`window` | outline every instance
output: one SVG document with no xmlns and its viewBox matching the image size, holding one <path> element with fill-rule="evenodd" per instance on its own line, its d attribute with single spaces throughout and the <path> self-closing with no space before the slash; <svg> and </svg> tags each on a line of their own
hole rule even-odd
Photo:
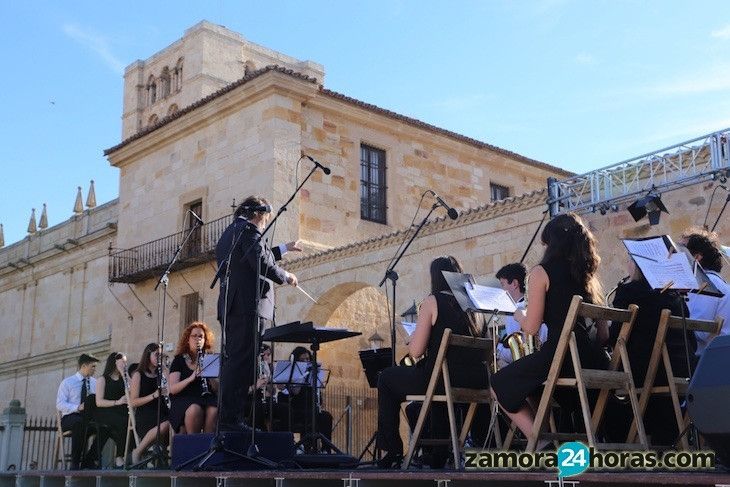
<svg viewBox="0 0 730 487">
<path fill-rule="evenodd" d="M 181 331 L 191 323 L 198 320 L 199 316 L 198 312 L 199 310 L 199 303 L 200 299 L 197 291 L 183 296 L 181 297 L 180 319 L 180 327 Z"/>
<path fill-rule="evenodd" d="M 202 215 L 203 207 L 202 200 L 197 200 L 184 206 L 185 215 L 184 216 L 184 227 L 186 231 L 195 228 L 181 253 L 183 257 L 196 257 L 201 254 L 202 242 L 201 229 L 199 225 L 196 228 L 197 220 L 192 214 L 193 213 L 202 219 Z"/>
<path fill-rule="evenodd" d="M 490 183 L 491 201 L 497 201 L 505 199 L 509 197 L 509 188 L 498 184 Z"/>
<path fill-rule="evenodd" d="M 148 105 L 154 104 L 157 100 L 157 87 L 154 76 L 150 76 L 148 80 L 147 88 L 148 96 Z"/>
<path fill-rule="evenodd" d="M 361 144 L 361 217 L 362 219 L 384 224 L 386 223 L 386 161 L 385 151 Z"/>
<path fill-rule="evenodd" d="M 161 83 L 161 98 L 165 98 L 169 96 L 171 91 L 171 80 L 169 68 L 165 67 L 162 72 L 160 79 Z"/>
<path fill-rule="evenodd" d="M 180 91 L 182 86 L 183 66 L 183 58 L 179 58 L 174 69 L 174 78 L 175 82 L 173 84 L 173 88 L 175 92 Z"/>
</svg>

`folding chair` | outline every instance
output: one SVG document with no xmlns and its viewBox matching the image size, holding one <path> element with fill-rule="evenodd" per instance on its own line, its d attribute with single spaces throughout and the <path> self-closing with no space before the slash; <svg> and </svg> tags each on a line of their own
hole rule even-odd
<svg viewBox="0 0 730 487">
<path fill-rule="evenodd" d="M 71 460 L 71 453 L 66 454 L 65 445 L 65 438 L 69 437 L 73 434 L 70 430 L 65 432 L 62 430 L 61 423 L 61 415 L 60 411 L 56 410 L 56 437 L 54 443 L 54 453 L 53 451 L 54 466 L 56 469 L 60 461 L 63 470 L 68 469 L 68 464 Z"/>
<path fill-rule="evenodd" d="M 709 333 L 713 338 L 719 334 L 722 328 L 724 319 L 718 316 L 714 321 L 693 319 L 676 316 L 670 316 L 670 310 L 664 309 L 661 313 L 656 336 L 643 386 L 638 390 L 640 394 L 639 403 L 639 410 L 643 417 L 651 395 L 669 395 L 672 402 L 678 431 L 682 432 L 689 423 L 687 412 L 683 417 L 681 410 L 679 395 L 686 395 L 690 379 L 689 377 L 675 377 L 666 345 L 666 335 L 669 329 L 684 330 L 686 325 L 686 331 L 697 331 Z M 655 386 L 655 382 L 660 358 L 664 367 L 667 381 L 667 386 Z M 633 441 L 637 433 L 637 425 L 634 419 L 627 437 L 627 442 Z M 689 444 L 686 435 L 682 435 L 680 441 L 683 449 L 688 450 Z"/>
<path fill-rule="evenodd" d="M 127 399 L 128 409 L 128 420 L 126 437 L 125 442 L 124 459 L 124 463 L 125 469 L 128 465 L 127 462 L 129 451 L 130 442 L 132 437 L 134 438 L 135 442 L 135 447 L 139 446 L 140 442 L 140 439 L 136 429 L 136 421 L 134 409 L 131 405 L 131 399 L 128 391 L 125 390 L 125 395 Z"/>
<path fill-rule="evenodd" d="M 419 444 L 433 444 L 450 443 L 452 450 L 455 468 L 460 469 L 460 453 L 471 425 L 478 404 L 491 404 L 493 400 L 489 388 L 466 388 L 452 387 L 447 357 L 448 353 L 452 348 L 477 350 L 484 354 L 485 364 L 489 360 L 488 355 L 492 348 L 492 341 L 488 339 L 476 338 L 453 334 L 450 329 L 445 329 L 437 355 L 433 370 L 425 395 L 408 395 L 405 401 L 420 401 L 422 404 L 415 428 L 410 442 L 408 452 L 402 465 L 402 470 L 408 468 Z M 449 440 L 421 440 L 421 434 L 427 417 L 433 402 L 446 402 L 449 421 L 450 436 Z M 457 403 L 464 403 L 469 405 L 462 427 L 461 432 L 457 432 L 456 417 L 454 406 Z M 443 383 L 444 394 L 436 394 L 436 388 Z M 489 374 L 485 365 L 484 374 Z"/>
<path fill-rule="evenodd" d="M 558 344 L 539 403 L 532 431 L 528 439 L 526 452 L 534 452 L 539 440 L 544 439 L 564 441 L 570 439 L 587 439 L 588 445 L 595 448 L 616 449 L 627 448 L 634 449 L 640 446 L 646 450 L 648 446 L 638 405 L 638 395 L 634 386 L 626 345 L 637 314 L 638 307 L 631 304 L 628 310 L 619 309 L 583 303 L 582 296 L 574 296 L 568 311 L 559 339 Z M 594 321 L 610 321 L 622 323 L 613 356 L 608 370 L 587 369 L 582 367 L 575 335 L 573 329 L 579 318 L 588 318 Z M 609 393 L 614 390 L 624 390 L 628 393 L 634 417 L 639 419 L 638 428 L 640 444 L 617 444 L 597 443 L 596 432 L 602 421 Z M 547 418 L 554 391 L 557 386 L 577 388 L 586 434 L 541 432 Z M 575 377 L 559 377 L 569 346 Z M 600 391 L 593 413 L 591 414 L 587 390 L 592 389 Z"/>
</svg>

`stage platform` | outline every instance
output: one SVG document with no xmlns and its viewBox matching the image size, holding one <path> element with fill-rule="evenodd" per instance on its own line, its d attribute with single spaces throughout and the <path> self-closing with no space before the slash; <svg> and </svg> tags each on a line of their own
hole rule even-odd
<svg viewBox="0 0 730 487">
<path fill-rule="evenodd" d="M 315 487 L 319 486 L 346 487 L 384 487 L 396 485 L 403 487 L 420 487 L 535 486 L 558 485 L 556 475 L 542 472 L 466 472 L 442 470 L 386 471 L 380 470 L 356 469 L 352 470 L 268 470 L 233 472 L 187 472 L 144 470 L 133 471 L 113 470 L 85 471 L 28 471 L 0 473 L 0 487 L 239 487 Z M 564 481 L 565 486 L 645 486 L 657 485 L 678 486 L 730 486 L 730 473 L 643 473 L 586 473 Z"/>
</svg>

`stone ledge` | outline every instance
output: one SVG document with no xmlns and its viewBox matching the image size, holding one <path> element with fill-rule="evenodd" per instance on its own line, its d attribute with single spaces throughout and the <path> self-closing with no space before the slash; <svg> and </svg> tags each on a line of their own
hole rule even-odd
<svg viewBox="0 0 730 487">
<path fill-rule="evenodd" d="M 0 379 L 22 370 L 29 370 L 41 368 L 50 365 L 56 365 L 71 359 L 76 359 L 81 353 L 100 354 L 96 357 L 103 361 L 101 354 L 110 350 L 111 346 L 111 337 L 103 340 L 45 353 L 33 356 L 0 363 Z"/>
</svg>

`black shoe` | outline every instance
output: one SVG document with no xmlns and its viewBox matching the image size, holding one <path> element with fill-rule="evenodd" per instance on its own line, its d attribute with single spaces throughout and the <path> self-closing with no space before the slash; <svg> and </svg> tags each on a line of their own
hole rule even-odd
<svg viewBox="0 0 730 487">
<path fill-rule="evenodd" d="M 403 459 L 403 452 L 389 452 L 376 462 L 379 469 L 400 469 Z"/>
</svg>

